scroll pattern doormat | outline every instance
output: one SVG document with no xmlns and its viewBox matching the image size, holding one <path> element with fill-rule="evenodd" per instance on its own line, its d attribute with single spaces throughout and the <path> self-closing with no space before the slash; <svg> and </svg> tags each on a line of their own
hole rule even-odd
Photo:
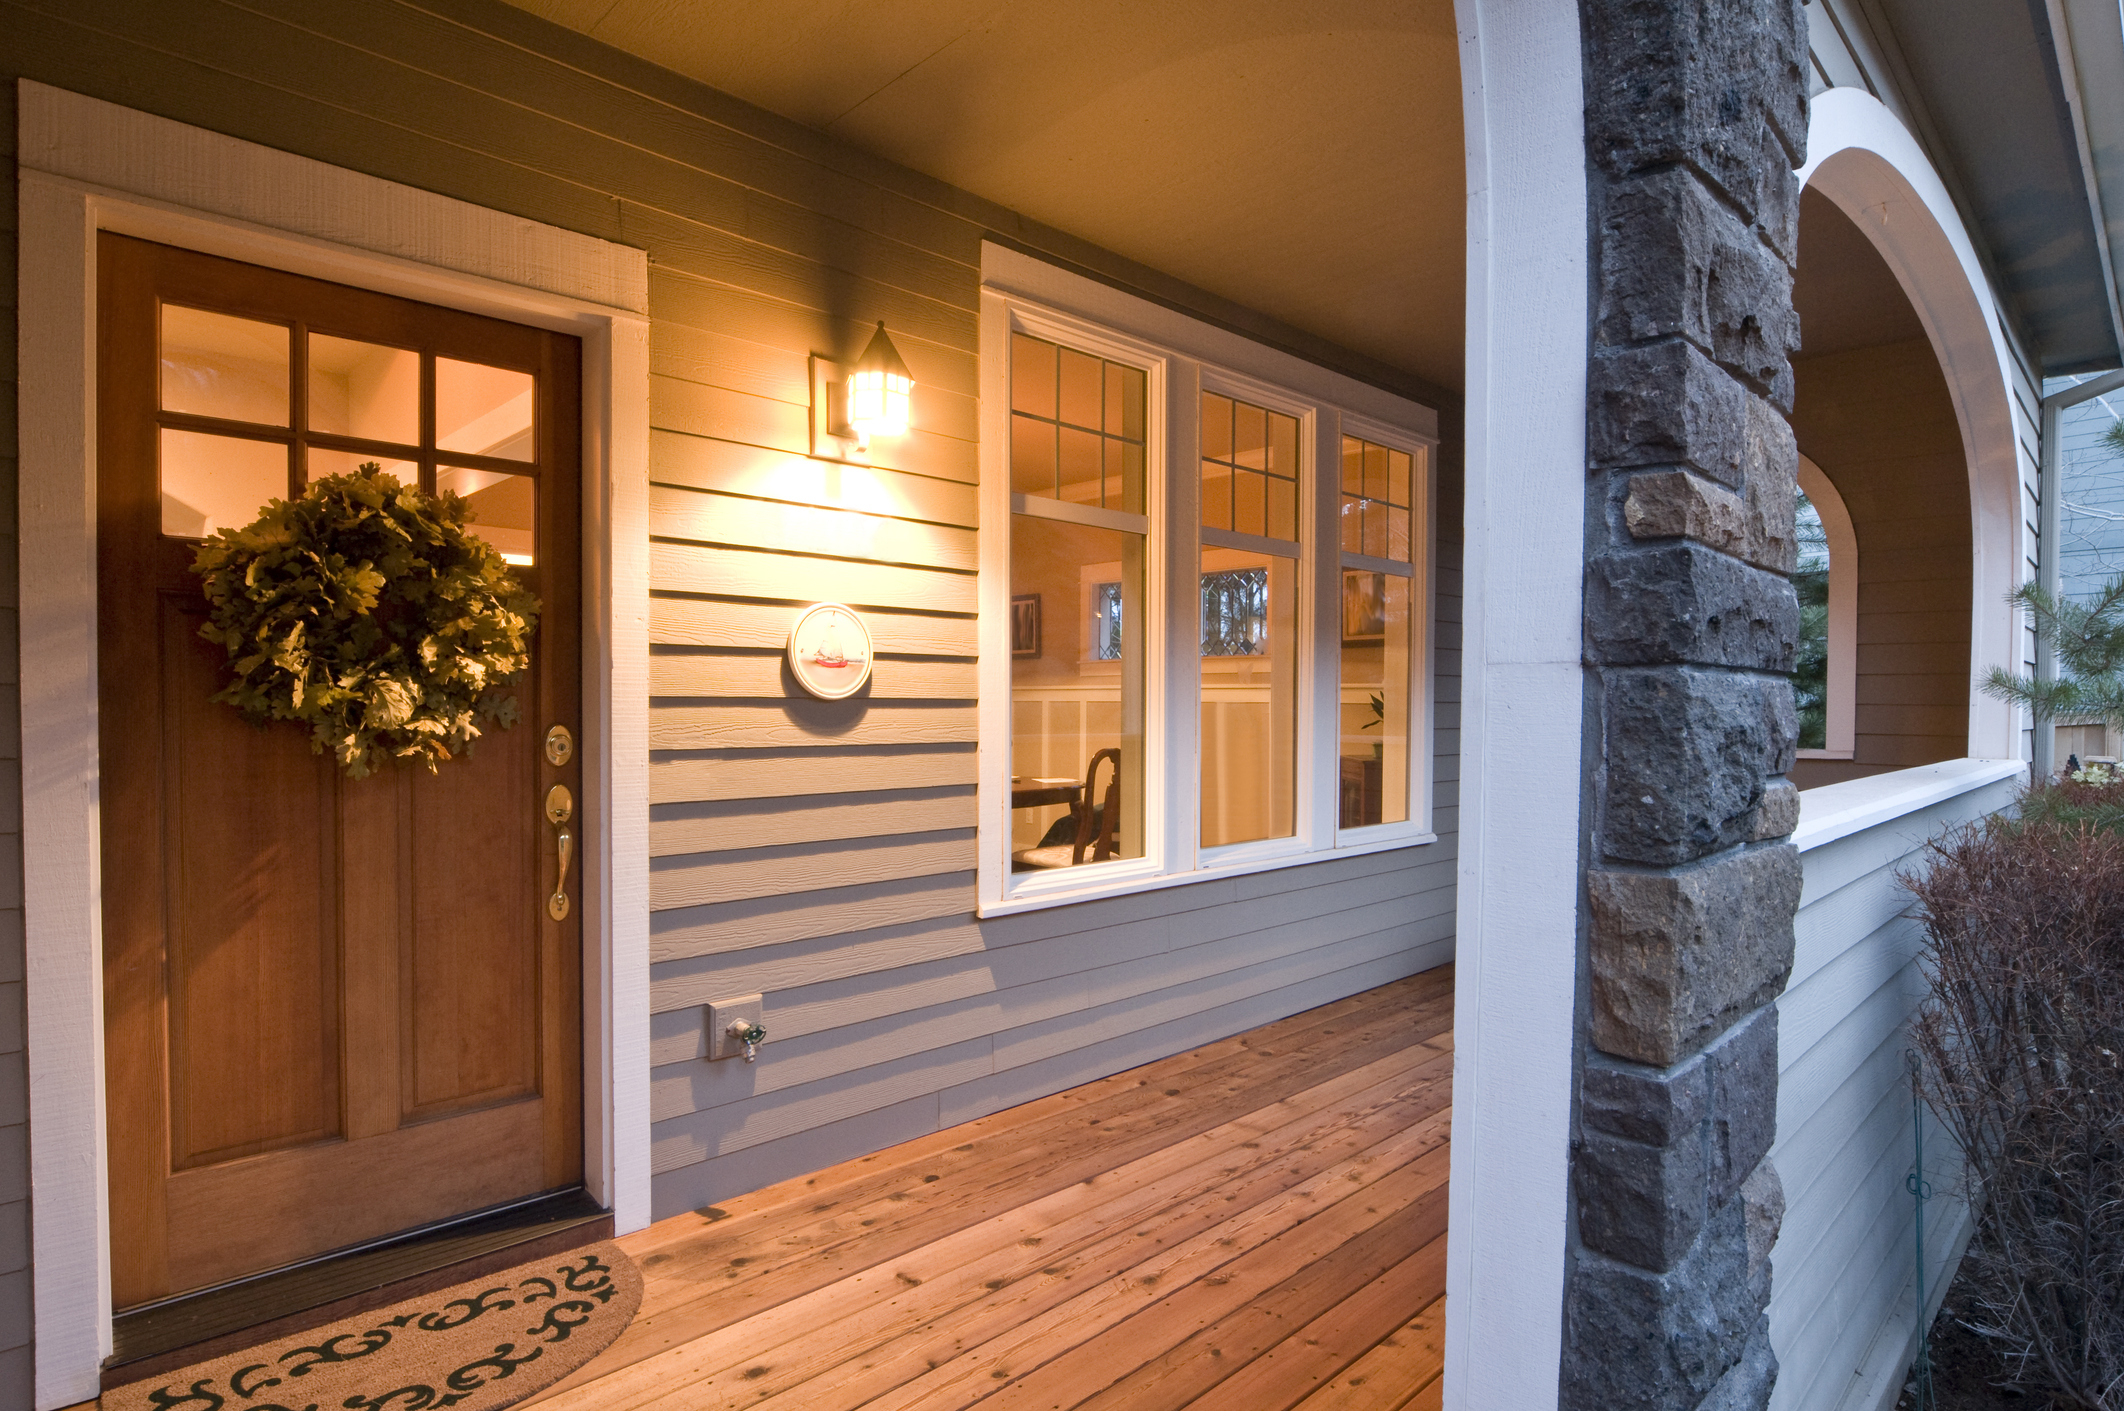
<svg viewBox="0 0 2124 1411">
<path fill-rule="evenodd" d="M 640 1271 L 615 1244 L 603 1242 L 429 1294 L 287 1338 L 112 1389 L 102 1396 L 103 1411 L 494 1411 L 558 1382 L 613 1342 L 631 1321 L 641 1301 Z"/>
</svg>

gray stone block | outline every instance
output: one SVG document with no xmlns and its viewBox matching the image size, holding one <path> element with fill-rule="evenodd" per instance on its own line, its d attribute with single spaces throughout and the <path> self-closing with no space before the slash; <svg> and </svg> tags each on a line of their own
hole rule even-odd
<svg viewBox="0 0 2124 1411">
<path fill-rule="evenodd" d="M 1725 1374 L 1696 1411 L 1766 1411 L 1777 1377 L 1779 1366 L 1769 1338 L 1767 1314 L 1760 1318 L 1739 1359 Z"/>
<path fill-rule="evenodd" d="M 1677 340 L 1597 354 L 1589 371 L 1588 452 L 1590 463 L 1596 467 L 1682 466 L 1729 485 L 1739 484 L 1747 448 L 1747 389 L 1693 344 Z"/>
<path fill-rule="evenodd" d="M 1768 477 L 1750 477 L 1739 493 L 1684 470 L 1641 472 L 1626 479 L 1620 486 L 1622 527 L 1632 540 L 1687 538 L 1733 555 L 1760 568 L 1789 576 L 1796 558 L 1794 531 L 1794 490 L 1789 478 L 1782 486 Z"/>
<path fill-rule="evenodd" d="M 1602 1052 L 1661 1068 L 1713 1045 L 1738 1018 L 1774 1000 L 1788 978 L 1793 956 L 1793 918 L 1802 885 L 1797 850 L 1786 844 L 1737 852 L 1702 866 L 1661 873 L 1597 871 L 1588 874 L 1594 1045 Z M 1754 1104 L 1761 1063 L 1754 1048 L 1735 1048 L 1729 1078 L 1724 1067 L 1714 1070 L 1711 1110 L 1723 1114 L 1726 1101 L 1742 1102 L 1721 1148 L 1744 1154 L 1775 1122 L 1775 1019 L 1766 1027 L 1771 1072 L 1765 1112 Z M 1734 1172 L 1728 1191 L 1752 1168 L 1752 1160 Z"/>
<path fill-rule="evenodd" d="M 1688 339 L 1722 365 L 1769 390 L 1784 373 L 1801 335 L 1791 300 L 1791 271 L 1786 261 L 1688 168 L 1671 167 L 1619 182 L 1609 193 L 1601 236 L 1600 300 L 1596 318 L 1595 340 L 1616 346 L 1675 336 Z"/>
<path fill-rule="evenodd" d="M 1694 1411 L 1744 1355 L 1763 1313 L 1748 1284 L 1743 1214 L 1737 1201 L 1713 1213 L 1688 1253 L 1668 1271 L 1655 1273 L 1582 1249 L 1575 1259 L 1568 1298 L 1560 1405 L 1570 1411 Z"/>
<path fill-rule="evenodd" d="M 1581 0 L 1587 146 L 1596 165 L 1615 176 L 1682 162 L 1705 172 L 1752 222 L 1757 212 L 1759 165 L 1766 135 L 1777 139 L 1785 166 L 1797 166 L 1805 129 L 1804 30 L 1795 0 Z"/>
<path fill-rule="evenodd" d="M 1762 798 L 1757 809 L 1755 826 L 1749 840 L 1760 842 L 1787 837 L 1795 830 L 1799 815 L 1798 789 L 1792 781 L 1785 779 L 1766 780 Z"/>
<path fill-rule="evenodd" d="M 1731 666 L 1774 672 L 1790 672 L 1797 644 L 1799 609 L 1790 581 L 1702 545 L 1687 543 L 1603 554 L 1589 565 L 1586 601 L 1587 641 L 1596 659 L 1609 664 L 1644 665 L 1678 663 Z"/>
<path fill-rule="evenodd" d="M 1705 1051 L 1711 1083 L 1711 1110 L 1709 1168 L 1712 1201 L 1720 1204 L 1734 1196 L 1767 1156 L 1776 1136 L 1778 1076 L 1778 1013 L 1775 1005 L 1767 1003 L 1730 1029 Z M 1789 916 L 1784 924 L 1784 971 L 1789 971 L 1791 925 Z M 1776 977 L 1775 989 L 1783 989 L 1783 972 Z M 1762 856 L 1784 851 L 1772 848 L 1754 855 Z M 1765 955 L 1764 964 L 1775 958 Z"/>
<path fill-rule="evenodd" d="M 1708 1211 L 1706 1149 L 1699 1130 L 1689 1130 L 1673 1143 L 1648 1144 L 1593 1131 L 1585 1132 L 1576 1150 L 1575 1188 L 1581 1241 L 1585 1247 L 1644 1269 L 1662 1271 L 1672 1268 L 1689 1250 L 1702 1228 Z"/>
<path fill-rule="evenodd" d="M 1586 1129 L 1610 1134 L 1636 1142 L 1665 1145 L 1686 1139 L 1698 1142 L 1710 1111 L 1711 1093 L 1709 1068 L 1699 1057 L 1665 1069 L 1618 1063 L 1597 1053 L 1589 1057 L 1581 1085 L 1581 1123 Z"/>
<path fill-rule="evenodd" d="M 1686 667 L 1609 671 L 1604 680 L 1604 755 L 1607 784 L 1598 840 L 1601 856 L 1618 861 L 1662 865 L 1688 862 L 1737 845 L 1752 834 L 1766 779 L 1790 772 L 1797 722 L 1789 679 Z"/>
</svg>

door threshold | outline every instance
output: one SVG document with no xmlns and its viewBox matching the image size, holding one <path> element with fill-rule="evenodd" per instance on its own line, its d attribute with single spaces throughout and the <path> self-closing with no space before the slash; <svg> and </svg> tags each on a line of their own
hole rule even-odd
<svg viewBox="0 0 2124 1411">
<path fill-rule="evenodd" d="M 612 1218 L 584 1190 L 574 1188 L 475 1213 L 266 1273 L 123 1311 L 113 1317 L 114 1350 L 100 1377 L 105 1389 L 368 1311 L 612 1235 Z"/>
</svg>

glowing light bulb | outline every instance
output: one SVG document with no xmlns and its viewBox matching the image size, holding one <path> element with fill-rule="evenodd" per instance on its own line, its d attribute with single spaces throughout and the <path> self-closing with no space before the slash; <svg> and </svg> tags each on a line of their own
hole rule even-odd
<svg viewBox="0 0 2124 1411">
<path fill-rule="evenodd" d="M 847 379 L 847 423 L 866 442 L 873 437 L 904 435 L 908 429 L 913 378 L 885 331 L 883 323 L 879 322 L 874 336 Z"/>
</svg>

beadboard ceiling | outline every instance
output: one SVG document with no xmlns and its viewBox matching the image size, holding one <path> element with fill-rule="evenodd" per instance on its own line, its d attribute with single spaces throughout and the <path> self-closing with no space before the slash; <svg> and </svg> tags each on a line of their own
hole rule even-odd
<svg viewBox="0 0 2124 1411">
<path fill-rule="evenodd" d="M 1461 387 L 1464 211 L 1456 41 L 1450 0 L 1072 0 L 1066 4 L 997 4 L 989 0 L 513 0 L 526 10 L 1440 385 Z"/>
</svg>

